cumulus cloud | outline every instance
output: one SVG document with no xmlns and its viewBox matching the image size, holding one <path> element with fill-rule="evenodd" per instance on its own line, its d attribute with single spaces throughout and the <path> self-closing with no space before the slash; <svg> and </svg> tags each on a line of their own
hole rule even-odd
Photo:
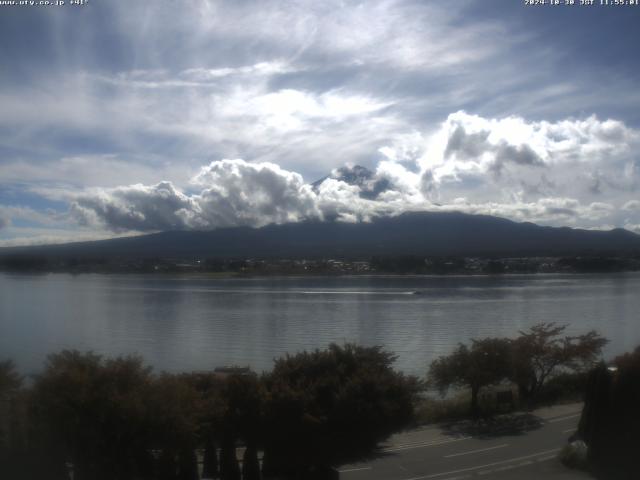
<svg viewBox="0 0 640 480">
<path fill-rule="evenodd" d="M 197 212 L 191 220 L 193 224 L 206 228 L 212 226 L 234 226 L 241 225 L 260 226 L 272 223 L 288 223 L 321 216 L 311 187 L 305 183 L 301 175 L 283 169 L 273 163 L 264 163 L 252 164 L 239 159 L 214 162 L 203 168 L 192 180 L 193 184 L 204 188 L 200 193 L 191 197 L 197 206 Z"/>
<path fill-rule="evenodd" d="M 71 212 L 83 223 L 98 225 L 117 231 L 150 231 L 180 229 L 206 229 L 235 226 L 260 226 L 312 220 L 367 221 L 374 217 L 418 210 L 452 210 L 501 216 L 520 221 L 532 221 L 544 224 L 594 227 L 637 223 L 640 205 L 633 197 L 639 174 L 633 162 L 633 151 L 638 145 L 639 133 L 620 122 L 592 117 L 551 122 L 530 122 L 518 117 L 493 119 L 457 112 L 449 116 L 432 135 L 408 134 L 397 137 L 379 151 L 383 156 L 374 170 L 352 165 L 333 170 L 327 177 L 309 185 L 300 174 L 268 162 L 249 162 L 240 159 L 215 161 L 204 167 L 192 178 L 187 189 L 181 190 L 170 182 L 88 190 L 74 199 Z M 595 173 L 601 179 L 600 192 L 606 191 L 606 197 L 593 191 L 592 182 Z"/>
<path fill-rule="evenodd" d="M 178 190 L 169 182 L 161 182 L 155 185 L 149 186 L 139 184 L 111 189 L 97 189 L 79 196 L 71 205 L 71 213 L 83 224 L 104 224 L 115 231 L 132 230 L 136 231 L 163 230 L 176 230 L 189 228 L 188 220 L 193 213 L 195 206 L 194 200 Z"/>
<path fill-rule="evenodd" d="M 638 132 L 615 120 L 600 120 L 595 115 L 582 119 L 568 119 L 556 122 L 530 122 L 520 117 L 486 118 L 461 112 L 457 112 L 448 116 L 437 132 L 425 142 L 423 153 L 416 161 L 423 178 L 422 187 L 438 203 L 447 204 L 460 197 L 470 197 L 476 202 L 504 201 L 529 203 L 548 197 L 573 198 L 583 204 L 595 202 L 619 202 L 637 188 L 638 176 L 633 154 L 639 143 Z M 594 190 L 594 178 L 598 178 L 598 188 Z"/>
<path fill-rule="evenodd" d="M 389 185 L 368 170 L 359 168 L 338 172 L 318 183 L 315 187 L 306 183 L 298 173 L 285 170 L 271 162 L 250 163 L 240 159 L 224 159 L 205 166 L 191 179 L 191 187 L 196 190 L 190 194 L 180 191 L 170 181 L 148 186 L 139 184 L 114 188 L 93 189 L 77 196 L 71 204 L 71 211 L 81 224 L 108 228 L 116 232 L 194 229 L 207 229 L 236 226 L 258 227 L 273 223 L 278 224 L 312 220 L 366 221 L 377 215 L 393 215 L 408 209 L 407 196 L 395 189 L 388 192 L 368 190 L 369 181 L 374 181 L 372 188 L 378 185 Z"/>
<path fill-rule="evenodd" d="M 198 174 L 192 178 L 191 185 L 198 191 L 189 195 L 179 190 L 170 182 L 166 181 L 149 186 L 139 184 L 108 189 L 94 189 L 77 196 L 71 206 L 72 214 L 83 224 L 104 226 L 115 231 L 147 231 L 216 228 L 234 226 L 261 226 L 272 223 L 284 223 L 322 217 L 312 187 L 306 184 L 299 174 L 284 170 L 275 164 L 267 163 L 252 164 L 239 159 L 216 161 L 202 168 Z"/>
</svg>

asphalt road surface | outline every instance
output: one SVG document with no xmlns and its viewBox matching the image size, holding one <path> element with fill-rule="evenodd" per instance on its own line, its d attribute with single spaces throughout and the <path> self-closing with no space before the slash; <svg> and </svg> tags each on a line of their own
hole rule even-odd
<svg viewBox="0 0 640 480">
<path fill-rule="evenodd" d="M 416 430 L 396 435 L 383 446 L 376 456 L 368 461 L 344 466 L 339 469 L 341 480 L 447 480 L 472 478 L 533 480 L 578 479 L 591 478 L 586 474 L 565 468 L 556 457 L 578 425 L 582 404 L 573 404 L 542 409 L 526 414 L 505 415 L 484 422 L 464 422 Z"/>
</svg>

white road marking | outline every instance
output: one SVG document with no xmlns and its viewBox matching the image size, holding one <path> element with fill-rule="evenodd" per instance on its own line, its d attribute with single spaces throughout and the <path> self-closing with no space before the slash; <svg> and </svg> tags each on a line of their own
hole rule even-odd
<svg viewBox="0 0 640 480">
<path fill-rule="evenodd" d="M 530 460 L 525 461 L 517 464 L 513 464 L 482 471 L 477 472 L 479 476 L 482 476 L 515 469 L 521 467 L 530 465 L 534 463 L 534 461 Z M 540 463 L 551 460 L 556 458 L 556 455 L 551 455 L 547 456 L 541 457 L 535 459 L 535 462 Z M 444 480 L 450 480 L 449 478 Z"/>
<path fill-rule="evenodd" d="M 580 413 L 576 413 L 578 414 L 575 414 L 563 417 L 547 420 L 547 423 L 553 423 L 570 419 L 578 417 L 582 414 Z"/>
<path fill-rule="evenodd" d="M 548 455 L 550 456 L 541 457 L 536 459 L 537 462 L 542 462 L 554 459 L 558 456 L 556 455 Z"/>
<path fill-rule="evenodd" d="M 455 440 L 468 439 L 472 437 L 467 436 L 465 437 L 447 438 L 443 440 L 432 440 L 428 441 L 426 440 L 422 440 L 391 445 L 385 448 L 391 449 L 417 445 L 434 444 L 438 444 L 442 442 L 449 442 Z"/>
<path fill-rule="evenodd" d="M 507 447 L 509 444 L 502 444 L 500 445 L 486 448 L 469 451 L 458 453 L 443 456 L 445 457 L 443 458 L 449 458 L 461 456 L 466 455 L 488 451 L 501 448 Z"/>
<path fill-rule="evenodd" d="M 564 430 L 563 429 L 562 433 L 567 433 L 576 431 L 576 428 L 572 428 Z"/>
<path fill-rule="evenodd" d="M 404 444 L 392 447 L 390 447 L 380 450 L 383 452 L 392 452 L 405 450 L 418 448 L 422 448 L 441 445 L 470 439 L 473 437 L 462 437 L 454 439 L 440 441 L 419 443 L 414 443 Z"/>
<path fill-rule="evenodd" d="M 434 478 L 466 472 L 504 464 L 516 462 L 553 453 L 557 453 L 561 449 L 557 448 L 555 449 L 538 452 L 534 454 L 513 458 L 501 461 L 493 462 L 488 464 L 456 470 L 434 474 L 408 478 L 403 480 L 420 480 Z M 523 462 L 522 464 L 527 464 L 527 462 Z"/>
<path fill-rule="evenodd" d="M 351 468 L 349 469 L 339 470 L 339 473 L 345 473 L 359 471 L 370 470 L 373 468 L 369 466 L 370 467 Z"/>
</svg>

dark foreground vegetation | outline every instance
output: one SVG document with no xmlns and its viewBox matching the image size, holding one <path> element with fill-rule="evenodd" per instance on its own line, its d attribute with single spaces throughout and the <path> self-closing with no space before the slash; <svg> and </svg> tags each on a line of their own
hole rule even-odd
<svg viewBox="0 0 640 480">
<path fill-rule="evenodd" d="M 636 480 L 640 474 L 640 346 L 633 352 L 617 357 L 611 367 L 601 364 L 590 372 L 586 390 L 584 409 L 575 438 L 584 441 L 588 447 L 587 454 L 588 466 L 597 478 L 612 480 Z"/>
<path fill-rule="evenodd" d="M 394 355 L 378 347 L 363 347 L 349 344 L 278 358 L 272 371 L 259 376 L 246 369 L 235 368 L 182 374 L 155 373 L 138 357 L 103 358 L 95 354 L 65 351 L 49 356 L 42 373 L 26 383 L 10 361 L 0 362 L 0 478 L 17 480 L 197 480 L 201 478 L 239 479 L 337 479 L 336 466 L 374 454 L 377 445 L 391 434 L 414 424 L 439 406 L 421 393 L 429 386 L 444 391 L 451 387 L 460 387 L 458 396 L 468 391 L 464 415 L 476 417 L 508 408 L 529 407 L 556 400 L 568 391 L 586 401 L 577 437 L 587 443 L 591 467 L 604 478 L 629 479 L 640 453 L 635 436 L 640 432 L 640 348 L 615 360 L 615 369 L 597 363 L 606 340 L 593 331 L 577 336 L 566 336 L 564 326 L 543 323 L 521 333 L 516 339 L 496 338 L 477 339 L 432 362 L 426 383 L 393 370 Z"/>
<path fill-rule="evenodd" d="M 43 371 L 29 387 L 24 387 L 12 364 L 6 361 L 0 365 L 0 433 L 0 478 L 15 480 L 25 479 L 68 480 L 73 470 L 73 480 L 195 480 L 200 478 L 198 463 L 202 461 L 202 478 L 219 478 L 227 480 L 270 478 L 300 479 L 331 478 L 331 467 L 368 453 L 384 438 L 410 424 L 421 384 L 418 379 L 393 371 L 394 356 L 378 347 L 361 347 L 348 344 L 277 359 L 273 371 L 260 377 L 252 373 L 214 372 L 156 375 L 137 357 L 105 359 L 93 354 L 66 351 L 50 356 Z M 237 458 L 242 457 L 242 469 Z"/>
</svg>

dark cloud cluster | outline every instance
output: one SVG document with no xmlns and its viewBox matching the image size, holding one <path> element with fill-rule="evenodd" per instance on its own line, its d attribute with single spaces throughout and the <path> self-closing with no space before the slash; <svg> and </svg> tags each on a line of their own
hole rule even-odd
<svg viewBox="0 0 640 480">
<path fill-rule="evenodd" d="M 136 185 L 105 190 L 98 190 L 80 195 L 71 205 L 71 213 L 84 225 L 103 224 L 113 231 L 119 231 L 181 230 L 189 227 L 187 220 L 192 213 L 194 205 L 194 201 L 183 193 L 178 191 L 171 183 L 165 181 L 152 186 Z"/>
<path fill-rule="evenodd" d="M 444 154 L 445 158 L 450 158 L 453 156 L 463 159 L 476 159 L 486 152 L 490 147 L 488 140 L 490 132 L 483 130 L 473 133 L 468 133 L 465 129 L 463 125 L 457 124 L 449 137 Z"/>
</svg>

